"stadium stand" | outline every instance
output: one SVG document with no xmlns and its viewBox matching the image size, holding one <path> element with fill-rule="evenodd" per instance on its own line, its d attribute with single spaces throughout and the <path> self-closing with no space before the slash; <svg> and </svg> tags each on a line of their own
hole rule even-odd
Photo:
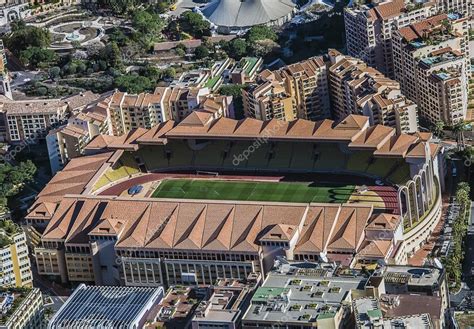
<svg viewBox="0 0 474 329">
<path fill-rule="evenodd" d="M 317 156 L 313 169 L 319 171 L 338 171 L 336 170 L 342 171 L 345 167 L 345 156 L 339 149 L 336 144 L 323 144 L 323 143 L 316 146 L 315 153 Z"/>
<path fill-rule="evenodd" d="M 99 179 L 94 186 L 93 190 L 97 190 L 111 183 L 136 174 L 140 171 L 136 162 L 132 155 L 128 152 L 124 152 L 123 154 L 114 166 L 115 167 L 108 168 L 106 172 Z"/>
<path fill-rule="evenodd" d="M 167 146 L 165 151 L 169 157 L 169 166 L 179 168 L 186 168 L 191 166 L 194 154 L 185 141 L 173 140 Z"/>
<path fill-rule="evenodd" d="M 294 143 L 293 150 L 290 167 L 296 170 L 308 170 L 311 168 L 313 168 L 315 156 L 314 153 L 315 144 L 311 143 Z"/>
<path fill-rule="evenodd" d="M 347 170 L 357 172 L 364 172 L 366 171 L 368 166 L 369 166 L 370 160 L 372 156 L 372 152 L 368 151 L 354 151 L 349 158 L 347 165 Z"/>
<path fill-rule="evenodd" d="M 164 147 L 155 147 L 148 146 L 141 148 L 138 154 L 144 163 L 148 171 L 153 171 L 165 168 L 167 168 L 169 164 L 166 155 Z"/>
<path fill-rule="evenodd" d="M 268 169 L 287 169 L 290 167 L 290 163 L 292 152 L 292 143 L 279 142 L 273 144 L 271 151 L 269 155 Z"/>
</svg>

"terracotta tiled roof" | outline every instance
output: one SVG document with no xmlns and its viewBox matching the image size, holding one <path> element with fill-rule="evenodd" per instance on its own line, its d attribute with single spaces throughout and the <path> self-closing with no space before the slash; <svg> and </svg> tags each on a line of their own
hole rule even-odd
<svg viewBox="0 0 474 329">
<path fill-rule="evenodd" d="M 257 252 L 259 247 L 259 241 L 290 241 L 300 229 L 301 224 L 304 223 L 295 252 L 319 252 L 327 249 L 352 252 L 360 245 L 363 231 L 372 212 L 372 207 L 360 205 L 307 204 L 242 202 L 232 201 L 212 201 L 206 202 L 191 200 L 132 199 L 128 198 L 67 196 L 62 201 L 48 225 L 43 235 L 43 240 L 62 240 L 68 243 L 87 243 L 87 235 L 114 235 L 118 237 L 117 248 L 149 248 L 158 249 Z"/>
<path fill-rule="evenodd" d="M 391 230 L 391 231 L 395 230 L 398 226 L 400 222 L 400 218 L 399 216 L 390 214 L 382 213 L 383 214 L 378 214 L 378 215 L 371 219 L 370 223 L 367 225 L 367 229 L 376 230 Z"/>
<path fill-rule="evenodd" d="M 390 249 L 392 246 L 392 241 L 388 240 L 377 240 L 375 241 L 367 241 L 360 251 L 357 254 L 357 256 L 362 258 L 366 257 L 383 258 L 389 256 Z"/>
</svg>

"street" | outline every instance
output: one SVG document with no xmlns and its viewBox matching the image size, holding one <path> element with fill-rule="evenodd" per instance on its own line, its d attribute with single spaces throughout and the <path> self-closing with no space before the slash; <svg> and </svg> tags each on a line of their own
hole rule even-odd
<svg viewBox="0 0 474 329">
<path fill-rule="evenodd" d="M 191 10 L 196 7 L 200 7 L 205 5 L 208 4 L 203 1 L 189 0 L 178 0 L 176 3 L 176 10 L 169 12 L 170 15 L 174 16 L 179 17 L 184 11 Z"/>
</svg>

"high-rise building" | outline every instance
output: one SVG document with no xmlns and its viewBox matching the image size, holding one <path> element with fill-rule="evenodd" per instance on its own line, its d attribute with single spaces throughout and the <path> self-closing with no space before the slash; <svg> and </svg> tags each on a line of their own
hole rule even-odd
<svg viewBox="0 0 474 329">
<path fill-rule="evenodd" d="M 2 309 L 2 315 L 0 319 L 0 329 L 27 329 L 31 328 L 40 329 L 44 328 L 44 310 L 43 297 L 41 291 L 37 288 L 32 289 L 28 288 L 17 289 L 15 288 L 10 288 L 2 290 L 2 296 L 0 300 L 0 305 Z"/>
<path fill-rule="evenodd" d="M 474 3 L 470 0 L 437 0 L 438 5 L 442 8 L 443 12 L 448 13 L 457 13 L 465 15 L 472 15 L 473 13 Z"/>
<path fill-rule="evenodd" d="M 251 117 L 263 120 L 268 120 L 273 118 L 290 121 L 300 118 L 314 121 L 330 117 L 330 108 L 327 75 L 327 67 L 322 57 L 315 57 L 307 60 L 290 65 L 276 71 L 272 71 L 266 70 L 260 73 L 257 84 L 252 86 L 247 90 L 243 90 L 244 106 L 244 111 L 247 117 Z"/>
<path fill-rule="evenodd" d="M 415 4 L 401 0 L 389 0 L 378 3 L 374 3 L 361 5 L 356 0 L 352 6 L 345 9 L 344 17 L 346 30 L 347 50 L 349 55 L 361 59 L 370 66 L 377 69 L 389 77 L 394 78 L 391 39 L 393 30 L 406 26 L 412 23 L 429 17 L 437 13 L 438 8 L 434 2 L 419 3 Z"/>
<path fill-rule="evenodd" d="M 329 53 L 331 64 L 329 71 L 330 90 L 334 117 L 341 120 L 350 114 L 362 114 L 369 117 L 371 126 L 379 124 L 396 128 L 399 133 L 407 133 L 417 131 L 418 127 L 417 108 L 415 104 L 404 96 L 401 92 L 399 83 L 386 77 L 380 72 L 358 59 L 343 55 L 333 50 Z"/>
<path fill-rule="evenodd" d="M 0 221 L 0 287 L 17 287 L 32 286 L 32 276 L 29 257 L 28 256 L 28 248 L 26 242 L 26 236 L 22 229 L 10 220 Z"/>
<path fill-rule="evenodd" d="M 403 93 L 418 105 L 420 115 L 429 122 L 433 124 L 440 120 L 450 125 L 465 119 L 467 110 L 468 100 L 469 43 L 468 36 L 469 20 L 456 14 L 441 14 L 397 30 L 393 32 L 393 48 L 396 80 L 400 82 Z"/>
<path fill-rule="evenodd" d="M 7 60 L 3 43 L 3 40 L 0 40 L 0 77 L 2 90 L 2 94 L 6 97 L 11 100 L 13 99 L 10 83 L 10 78 L 7 72 Z"/>
</svg>

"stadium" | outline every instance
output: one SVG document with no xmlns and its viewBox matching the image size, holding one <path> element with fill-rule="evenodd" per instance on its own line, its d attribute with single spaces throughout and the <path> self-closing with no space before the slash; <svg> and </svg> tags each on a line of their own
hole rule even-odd
<svg viewBox="0 0 474 329">
<path fill-rule="evenodd" d="M 246 30 L 256 25 L 282 25 L 292 19 L 296 5 L 290 0 L 214 0 L 202 10 L 202 14 L 216 27 L 219 33 L 234 33 Z"/>
<path fill-rule="evenodd" d="M 421 133 L 396 135 L 395 129 L 381 125 L 370 127 L 367 117 L 351 115 L 338 124 L 330 120 L 316 122 L 301 120 L 286 122 L 274 120 L 264 122 L 253 119 L 236 120 L 225 118 L 214 119 L 204 113 L 194 112 L 179 124 L 169 121 L 149 129 L 138 129 L 120 137 L 98 136 L 87 146 L 88 155 L 71 161 L 48 185 L 39 195 L 26 219 L 34 226 L 42 228 L 41 242 L 35 251 L 40 274 L 60 277 L 64 281 L 73 281 L 79 269 L 70 269 L 78 244 L 88 248 L 102 236 L 116 240 L 110 259 L 118 257 L 123 267 L 115 280 L 121 277 L 128 286 L 144 284 L 140 270 L 159 271 L 159 275 L 153 276 L 153 284 L 172 283 L 185 283 L 181 273 L 194 273 L 194 282 L 205 283 L 219 277 L 240 277 L 256 272 L 265 272 L 273 261 L 269 255 L 280 254 L 290 259 L 335 261 L 350 267 L 371 266 L 380 261 L 402 264 L 426 242 L 441 216 L 441 185 L 443 170 L 439 146 L 431 142 L 431 133 Z M 111 278 L 98 278 L 93 254 L 87 267 L 90 281 L 98 283 L 114 282 Z M 223 270 L 207 268 L 209 261 L 224 265 Z M 63 248 L 65 261 L 57 259 Z M 46 266 L 57 262 L 56 271 Z M 101 248 L 95 245 L 99 258 Z M 101 266 L 108 267 L 107 261 L 102 261 Z M 158 270 L 163 265 L 166 271 Z"/>
</svg>

